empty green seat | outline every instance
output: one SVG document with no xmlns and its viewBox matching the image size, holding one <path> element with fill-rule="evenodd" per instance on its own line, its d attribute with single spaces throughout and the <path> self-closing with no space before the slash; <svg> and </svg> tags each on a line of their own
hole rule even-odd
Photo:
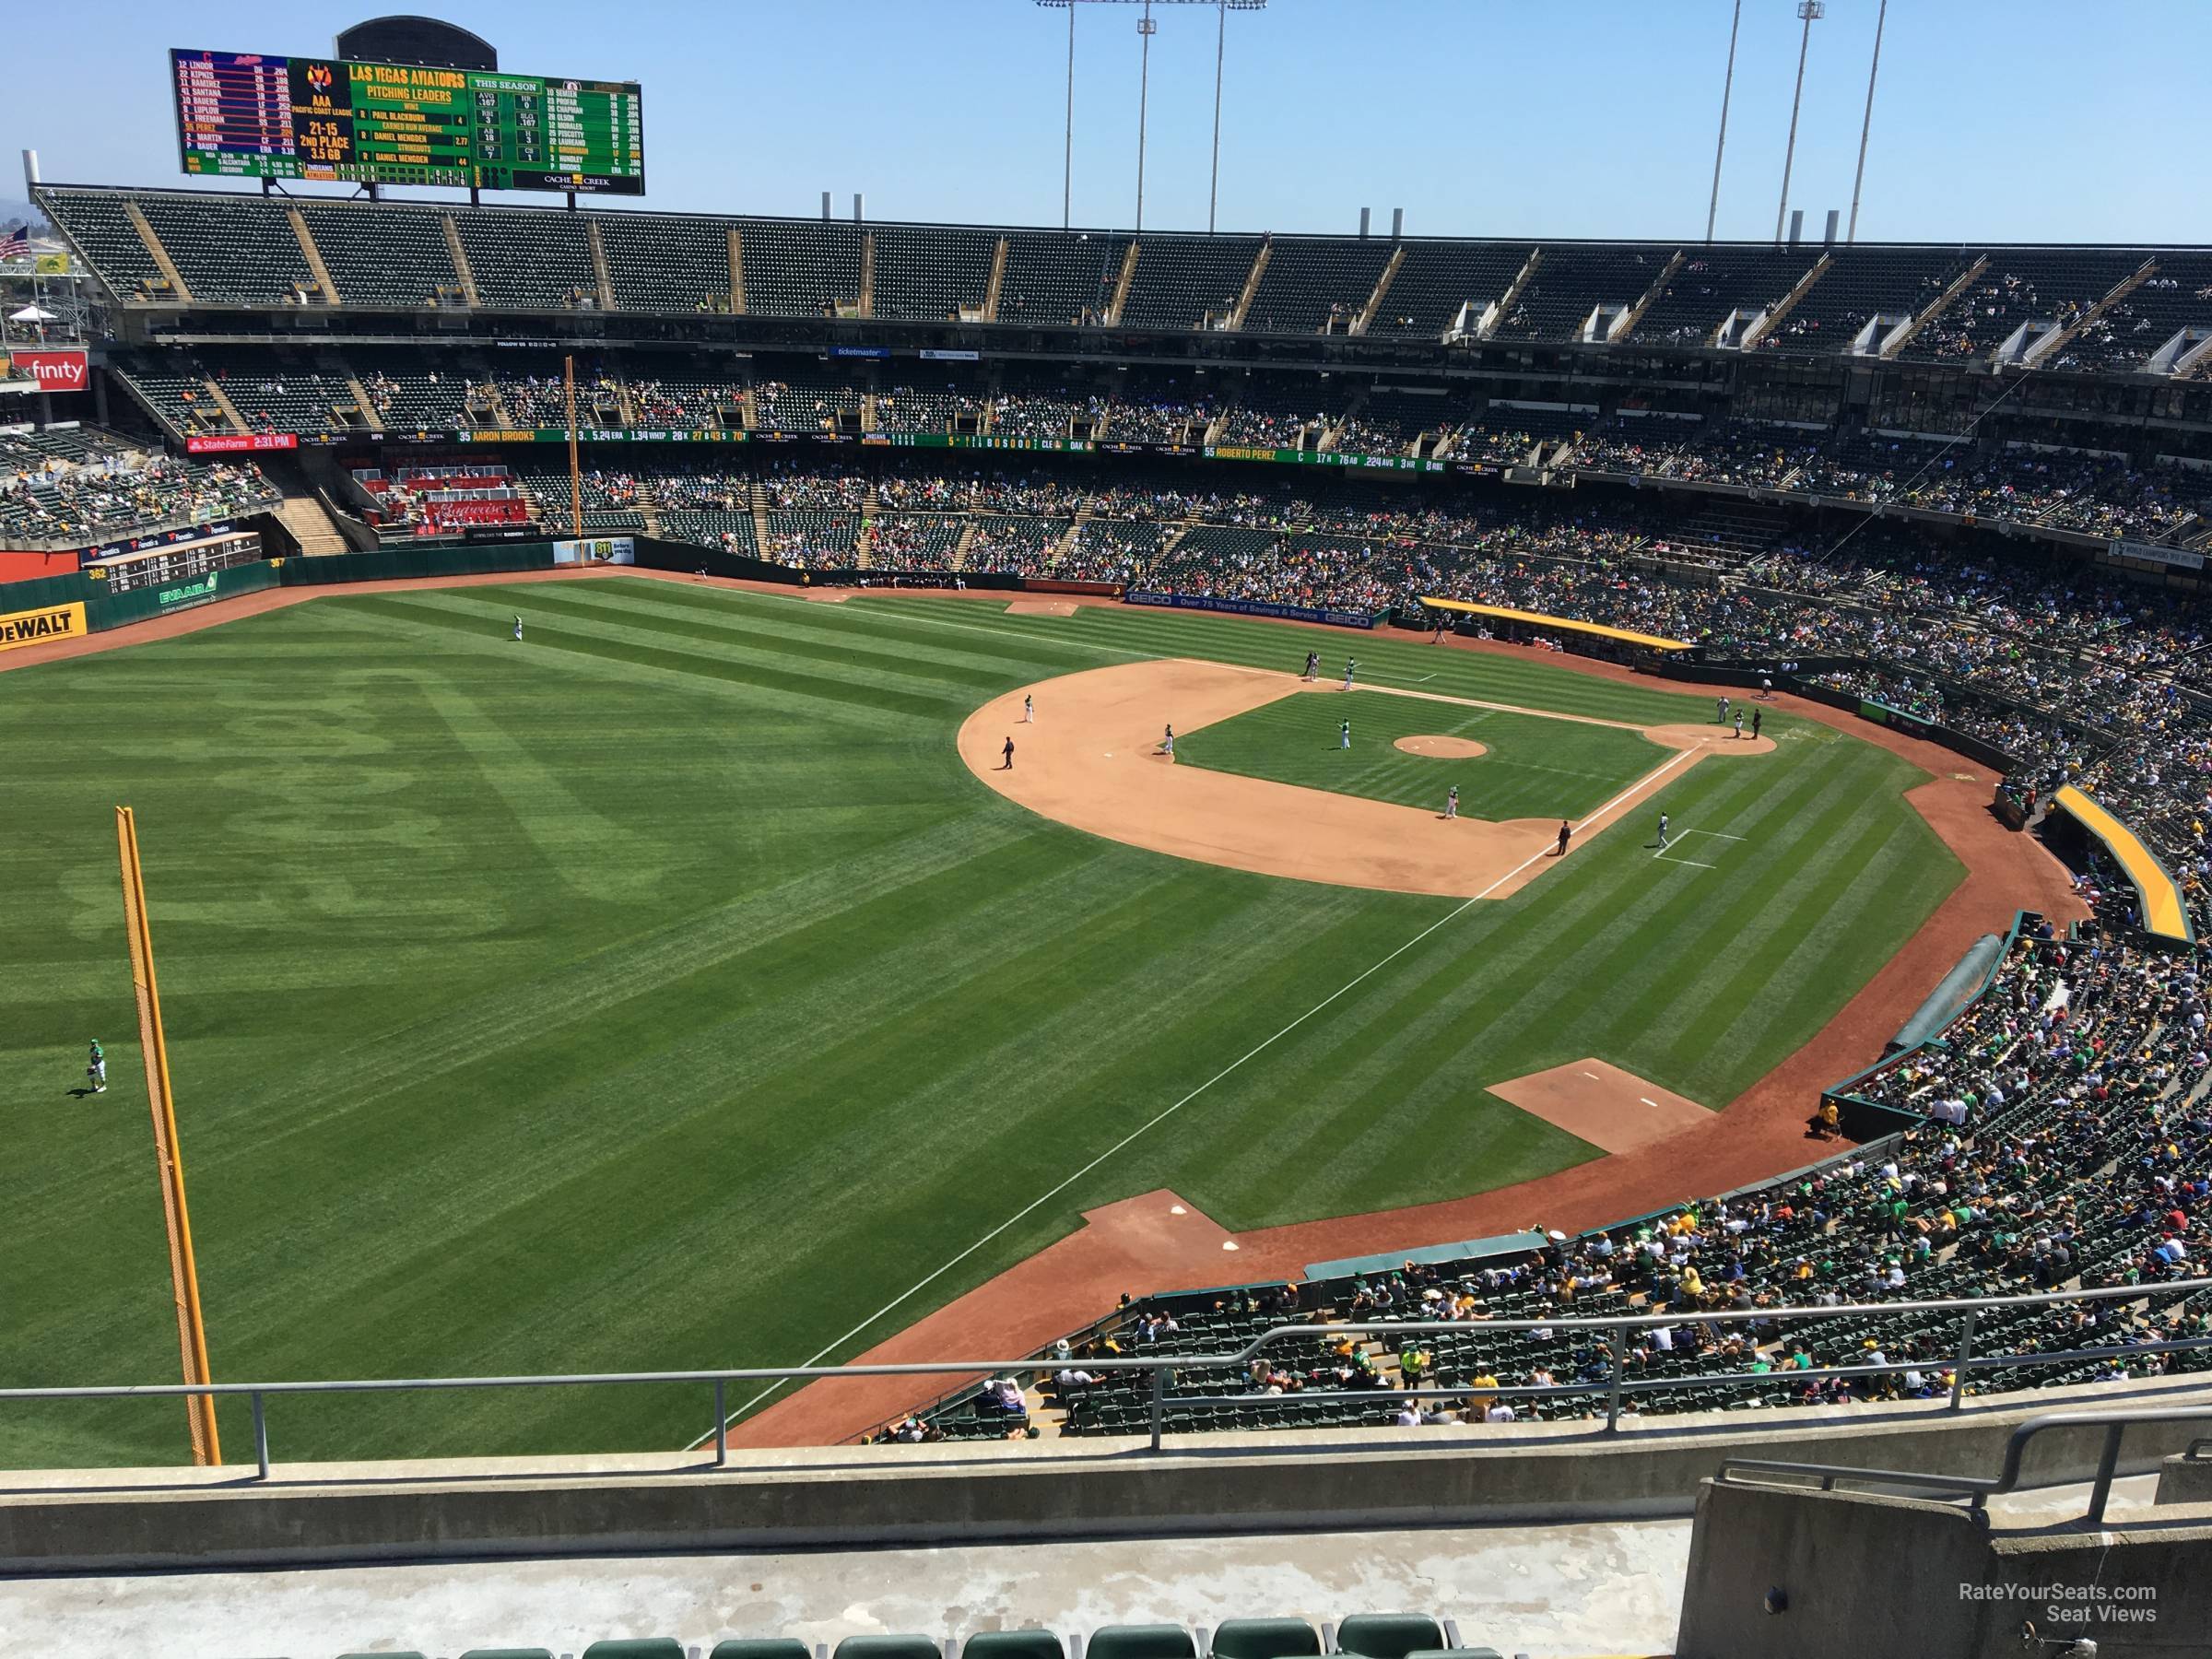
<svg viewBox="0 0 2212 1659">
<path fill-rule="evenodd" d="M 1214 1632 L 1211 1651 L 1217 1659 L 1310 1659 L 1324 1653 L 1318 1630 L 1302 1619 L 1288 1618 L 1226 1619 Z"/>
<path fill-rule="evenodd" d="M 460 1659 L 553 1659 L 551 1653 L 541 1647 L 504 1648 L 470 1650 L 461 1654 Z"/>
<path fill-rule="evenodd" d="M 720 1641 L 711 1652 L 708 1659 L 813 1659 L 808 1644 L 794 1639 L 782 1638 L 732 1639 Z"/>
<path fill-rule="evenodd" d="M 850 1637 L 840 1641 L 834 1651 L 834 1659 L 943 1659 L 943 1649 L 936 1641 L 924 1636 L 905 1634 L 879 1634 Z"/>
<path fill-rule="evenodd" d="M 1051 1630 L 1041 1629 L 978 1632 L 968 1638 L 961 1648 L 961 1659 L 1065 1659 L 1065 1649 L 1061 1638 Z"/>
<path fill-rule="evenodd" d="M 1405 1659 L 1503 1659 L 1497 1650 L 1487 1647 L 1476 1648 L 1456 1648 L 1434 1650 L 1418 1650 L 1406 1655 Z"/>
<path fill-rule="evenodd" d="M 1196 1659 L 1196 1646 L 1191 1632 L 1181 1625 L 1117 1625 L 1100 1628 L 1090 1639 L 1088 1648 L 1088 1659 Z"/>
<path fill-rule="evenodd" d="M 686 1659 L 682 1643 L 674 1638 L 605 1640 L 592 1643 L 583 1651 L 583 1659 Z"/>
<path fill-rule="evenodd" d="M 1347 1617 L 1338 1627 L 1337 1644 L 1339 1653 L 1359 1655 L 1361 1659 L 1406 1659 L 1415 1652 L 1442 1650 L 1447 1644 L 1438 1622 L 1429 1616 L 1410 1614 L 1368 1614 Z"/>
</svg>

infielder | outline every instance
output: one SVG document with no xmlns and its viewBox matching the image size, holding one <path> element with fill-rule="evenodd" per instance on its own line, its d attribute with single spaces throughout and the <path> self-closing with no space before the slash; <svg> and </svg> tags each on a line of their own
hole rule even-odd
<svg viewBox="0 0 2212 1659">
<path fill-rule="evenodd" d="M 1033 724 L 1034 720 L 1033 704 L 1033 695 L 1025 694 L 1023 724 Z"/>
<path fill-rule="evenodd" d="M 90 1042 L 87 1073 L 89 1085 L 93 1092 L 105 1092 L 107 1088 L 105 1068 L 104 1053 L 100 1044 L 96 1039 Z"/>
<path fill-rule="evenodd" d="M 1459 796 L 1458 785 L 1454 784 L 1449 789 L 1445 806 L 1444 817 L 1446 820 L 1455 820 L 1458 815 Z"/>
<path fill-rule="evenodd" d="M 1734 713 L 1734 736 L 1735 740 L 1740 740 L 1743 735 L 1744 714 L 1739 707 Z"/>
<path fill-rule="evenodd" d="M 1668 845 L 1668 816 L 1663 812 L 1658 818 L 1658 848 L 1664 851 Z"/>
<path fill-rule="evenodd" d="M 1340 749 L 1347 750 L 1351 747 L 1350 728 L 1348 720 L 1340 723 Z"/>
<path fill-rule="evenodd" d="M 1174 735 L 1171 725 L 1166 725 L 1160 753 L 1172 759 L 1174 749 Z"/>
<path fill-rule="evenodd" d="M 1307 656 L 1302 678 L 1307 681 L 1314 680 L 1318 677 L 1319 651 L 1310 651 Z"/>
<path fill-rule="evenodd" d="M 1349 691 L 1353 687 L 1356 670 L 1356 660 L 1348 656 L 1343 684 L 1343 690 Z"/>
</svg>

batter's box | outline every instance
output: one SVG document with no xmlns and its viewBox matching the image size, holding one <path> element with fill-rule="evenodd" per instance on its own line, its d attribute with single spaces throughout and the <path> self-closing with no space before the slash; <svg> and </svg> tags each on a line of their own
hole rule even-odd
<svg viewBox="0 0 2212 1659">
<path fill-rule="evenodd" d="M 1711 831 L 1690 829 L 1675 832 L 1666 844 L 1654 850 L 1653 859 L 1706 869 L 1716 869 L 1716 865 L 1688 856 L 1685 850 L 1694 836 L 1728 843 L 1741 843 L 1748 838 Z M 1716 848 L 1700 850 L 1717 853 L 1724 849 Z"/>
</svg>

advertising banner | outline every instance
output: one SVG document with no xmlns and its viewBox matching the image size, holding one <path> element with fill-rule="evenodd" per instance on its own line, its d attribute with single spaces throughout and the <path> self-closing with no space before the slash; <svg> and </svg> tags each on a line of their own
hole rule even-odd
<svg viewBox="0 0 2212 1659">
<path fill-rule="evenodd" d="M 1198 595 L 1131 591 L 1124 595 L 1124 603 L 1164 607 L 1214 611 L 1251 617 L 1371 629 L 1378 627 L 1387 613 L 1316 608 Z"/>
<path fill-rule="evenodd" d="M 84 391 L 88 380 L 88 354 L 81 348 L 16 349 L 12 350 L 13 375 L 0 378 L 26 378 L 35 381 L 42 391 L 54 394 Z"/>
<path fill-rule="evenodd" d="M 2135 559 L 2173 569 L 2203 570 L 2206 560 L 2202 552 L 2124 538 L 2114 538 L 2108 545 L 2108 555 L 2114 559 Z"/>
<path fill-rule="evenodd" d="M 223 453 L 296 450 L 299 446 L 299 435 L 289 432 L 258 432 L 224 434 L 195 434 L 186 436 L 187 454 Z"/>
<path fill-rule="evenodd" d="M 0 615 L 0 652 L 65 639 L 84 637 L 88 632 L 85 603 L 78 601 L 33 610 Z"/>
<path fill-rule="evenodd" d="M 578 540 L 559 540 L 553 543 L 553 562 L 557 565 L 603 564 L 631 565 L 635 563 L 634 538 L 624 536 Z"/>
</svg>

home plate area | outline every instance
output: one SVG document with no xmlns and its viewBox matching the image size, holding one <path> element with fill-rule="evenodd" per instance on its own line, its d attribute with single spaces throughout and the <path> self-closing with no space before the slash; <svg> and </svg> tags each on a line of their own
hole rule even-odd
<svg viewBox="0 0 2212 1659">
<path fill-rule="evenodd" d="M 1488 1092 L 1608 1153 L 1627 1152 L 1711 1120 L 1712 1114 L 1700 1105 L 1603 1061 L 1589 1057 L 1488 1087 Z"/>
</svg>

